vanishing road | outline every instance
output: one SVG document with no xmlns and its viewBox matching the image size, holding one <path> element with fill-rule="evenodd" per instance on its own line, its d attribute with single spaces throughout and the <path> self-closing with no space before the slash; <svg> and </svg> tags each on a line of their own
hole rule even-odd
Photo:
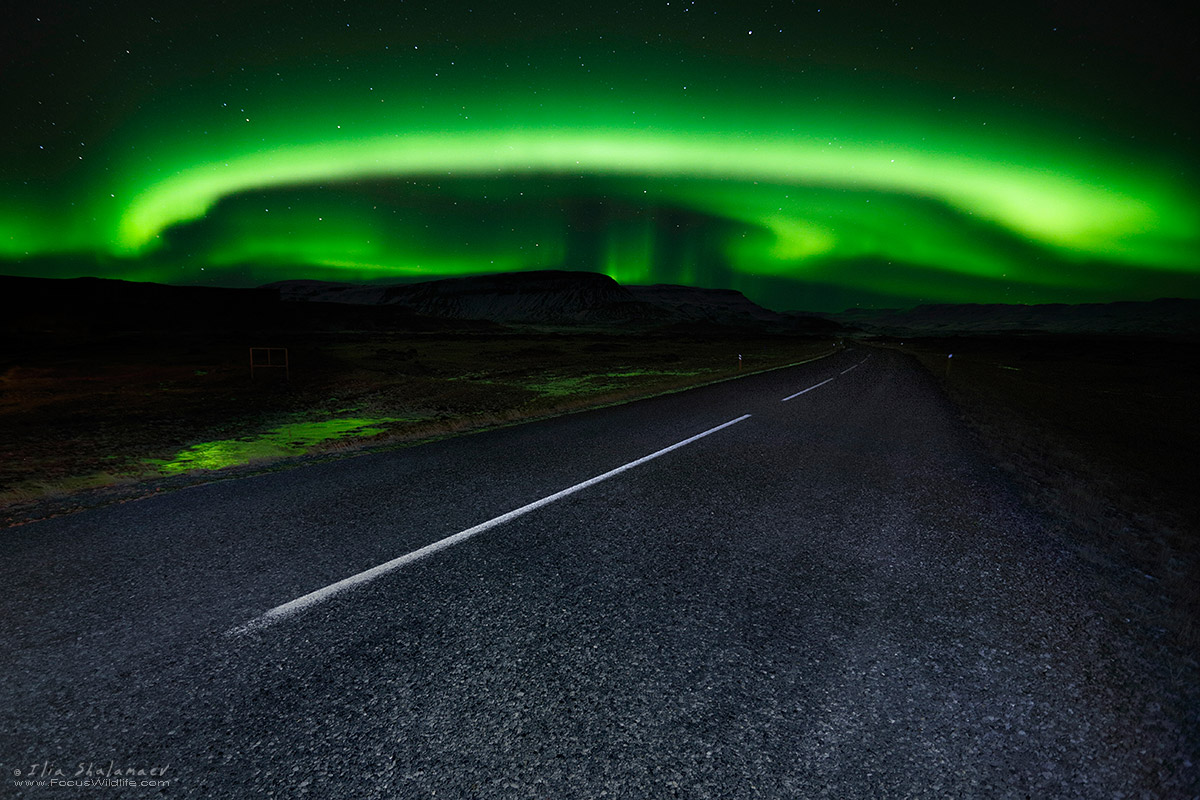
<svg viewBox="0 0 1200 800">
<path fill-rule="evenodd" d="M 1103 608 L 1096 568 L 1054 537 L 985 458 L 926 374 L 898 353 L 852 348 L 813 362 L 669 396 L 416 447 L 207 485 L 2 531 L 0 601 L 5 640 L 0 656 L 0 797 L 76 797 L 81 790 L 37 783 L 100 781 L 91 796 L 398 798 L 1176 798 L 1197 795 L 1196 746 L 1147 633 Z"/>
</svg>

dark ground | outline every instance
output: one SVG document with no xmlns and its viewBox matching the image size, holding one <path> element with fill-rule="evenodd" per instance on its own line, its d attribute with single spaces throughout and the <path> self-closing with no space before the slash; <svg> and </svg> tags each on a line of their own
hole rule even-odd
<svg viewBox="0 0 1200 800">
<path fill-rule="evenodd" d="M 1168 629 L 1192 650 L 1200 650 L 1200 496 L 1195 487 L 1200 471 L 1200 345 L 1192 341 L 1125 337 L 965 337 L 956 339 L 893 341 L 890 345 L 913 355 L 931 371 L 1002 469 L 1012 475 L 1031 504 L 1048 512 L 1085 552 L 1100 561 L 1137 565 L 1159 588 L 1162 602 L 1151 624 Z"/>
<path fill-rule="evenodd" d="M 203 486 L 14 528 L 0 570 L 13 637 L 2 658 L 0 766 L 19 797 L 45 797 L 48 790 L 16 786 L 9 777 L 33 763 L 170 766 L 168 796 L 549 797 L 783 797 L 1178 798 L 1198 793 L 1196 665 L 1171 637 L 1132 612 L 1156 603 L 1154 583 L 1131 566 L 1091 560 L 992 460 L 927 373 L 895 351 L 855 349 L 820 361 L 670 396 L 415 447 Z M 747 413 L 751 418 L 253 634 L 229 637 L 225 631 L 293 598 Z M 780 399 L 832 377 L 830 382 L 783 404 Z"/>
<path fill-rule="evenodd" d="M 426 796 L 784 796 L 1176 797 L 1196 795 L 1198 554 L 1199 361 L 1192 341 L 1123 337 L 1018 336 L 876 341 L 874 357 L 858 368 L 849 354 L 689 392 L 510 428 L 496 427 L 737 377 L 737 353 L 747 374 L 831 352 L 834 340 L 696 325 L 661 330 L 576 332 L 421 319 L 392 310 L 327 307 L 242 308 L 217 291 L 209 300 L 221 313 L 175 321 L 156 295 L 138 301 L 160 323 L 115 322 L 90 306 L 7 331 L 0 353 L 0 484 L 8 523 L 58 516 L 7 530 L 4 613 L 18 633 L 0 668 L 10 738 L 0 752 L 6 770 L 24 761 L 167 760 L 178 766 L 175 795 L 236 797 L 259 792 Z M 363 590 L 364 605 L 339 598 L 258 637 L 228 640 L 223 631 L 292 598 L 749 411 L 754 418 Z M 299 455 L 167 476 L 154 464 L 199 443 L 252 438 L 279 426 L 348 417 L 395 418 L 372 440 L 334 439 Z M 249 345 L 289 346 L 293 375 L 249 374 Z M 783 405 L 778 398 L 829 377 L 836 381 Z"/>
</svg>

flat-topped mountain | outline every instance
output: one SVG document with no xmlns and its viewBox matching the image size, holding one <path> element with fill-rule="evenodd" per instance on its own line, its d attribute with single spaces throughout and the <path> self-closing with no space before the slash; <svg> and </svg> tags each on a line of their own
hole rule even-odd
<svg viewBox="0 0 1200 800">
<path fill-rule="evenodd" d="M 573 271 L 546 270 L 491 274 L 396 285 L 368 285 L 314 281 L 280 281 L 261 288 L 276 290 L 282 300 L 401 307 L 419 315 L 446 319 L 485 320 L 502 323 L 547 324 L 629 324 L 633 325 L 710 324 L 729 326 L 769 327 L 791 330 L 837 327 L 824 320 L 778 314 L 755 304 L 738 291 L 673 285 L 623 286 L 604 274 Z"/>
<path fill-rule="evenodd" d="M 636 303 L 634 296 L 612 279 L 602 274 L 564 271 L 533 271 L 514 273 L 502 273 L 393 285 L 368 285 L 314 281 L 280 281 L 261 288 L 278 290 L 281 300 L 368 305 L 400 306 L 425 316 L 455 319 L 484 319 L 499 322 L 559 322 L 593 320 L 606 317 L 613 308 Z"/>
<path fill-rule="evenodd" d="M 296 328 L 438 330 L 513 325 L 654 330 L 669 326 L 700 333 L 707 329 L 734 328 L 800 333 L 825 333 L 841 326 L 819 317 L 779 314 L 757 305 L 737 291 L 672 285 L 622 286 L 605 274 L 550 270 L 482 275 L 394 285 L 364 284 L 302 280 L 281 281 L 254 288 L 224 288 L 157 284 L 95 278 L 59 279 L 0 276 L 0 311 L 5 311 L 0 327 L 12 331 L 55 330 L 283 329 Z"/>
<path fill-rule="evenodd" d="M 910 336 L 1038 334 L 1200 337 L 1200 300 L 1170 299 L 1070 305 L 934 304 L 907 309 L 850 309 L 839 313 L 776 312 L 757 305 L 738 291 L 675 285 L 623 286 L 602 273 L 546 270 L 482 275 L 389 285 L 297 280 L 282 281 L 255 288 L 180 286 L 94 278 L 59 279 L 0 276 L 0 330 L 19 332 L 62 330 L 256 330 L 279 329 L 479 330 L 506 325 L 525 325 L 654 330 L 670 327 L 682 333 L 726 328 L 831 335 L 857 330 L 871 335 Z"/>
<path fill-rule="evenodd" d="M 630 294 L 639 301 L 667 311 L 671 316 L 692 321 L 721 321 L 733 318 L 742 318 L 780 324 L 786 323 L 792 318 L 757 305 L 737 290 L 713 289 L 667 284 L 657 284 L 646 286 L 626 286 Z"/>
</svg>

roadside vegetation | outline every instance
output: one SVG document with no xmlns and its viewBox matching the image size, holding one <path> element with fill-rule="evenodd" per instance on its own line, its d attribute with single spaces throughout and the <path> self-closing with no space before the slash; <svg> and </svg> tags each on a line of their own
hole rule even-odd
<svg viewBox="0 0 1200 800">
<path fill-rule="evenodd" d="M 180 334 L 152 339 L 141 335 L 115 334 L 86 341 L 28 342 L 8 354 L 0 375 L 0 524 L 10 524 L 199 482 L 375 448 L 397 446 L 656 395 L 804 360 L 833 349 L 831 340 L 715 331 L 710 334 L 620 334 L 531 331 L 435 333 L 318 331 L 248 338 L 244 335 Z M 287 346 L 289 366 L 251 369 L 249 345 Z"/>
</svg>

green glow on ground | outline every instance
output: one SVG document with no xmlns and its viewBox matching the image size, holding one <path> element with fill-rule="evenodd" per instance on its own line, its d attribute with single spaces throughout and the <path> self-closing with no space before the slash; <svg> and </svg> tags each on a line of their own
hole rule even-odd
<svg viewBox="0 0 1200 800">
<path fill-rule="evenodd" d="M 522 387 L 548 397 L 565 397 L 590 394 L 622 388 L 632 383 L 631 379 L 652 377 L 691 376 L 700 375 L 701 371 L 641 370 L 609 372 L 578 376 L 556 375 L 545 375 L 526 383 L 518 384 Z"/>
<path fill-rule="evenodd" d="M 371 437 L 384 432 L 386 424 L 411 420 L 396 418 L 348 418 L 315 422 L 290 423 L 270 430 L 260 436 L 200 443 L 182 450 L 173 459 L 148 461 L 165 475 L 173 475 L 196 470 L 218 470 L 256 462 L 303 455 L 320 443 L 334 440 Z"/>
</svg>

